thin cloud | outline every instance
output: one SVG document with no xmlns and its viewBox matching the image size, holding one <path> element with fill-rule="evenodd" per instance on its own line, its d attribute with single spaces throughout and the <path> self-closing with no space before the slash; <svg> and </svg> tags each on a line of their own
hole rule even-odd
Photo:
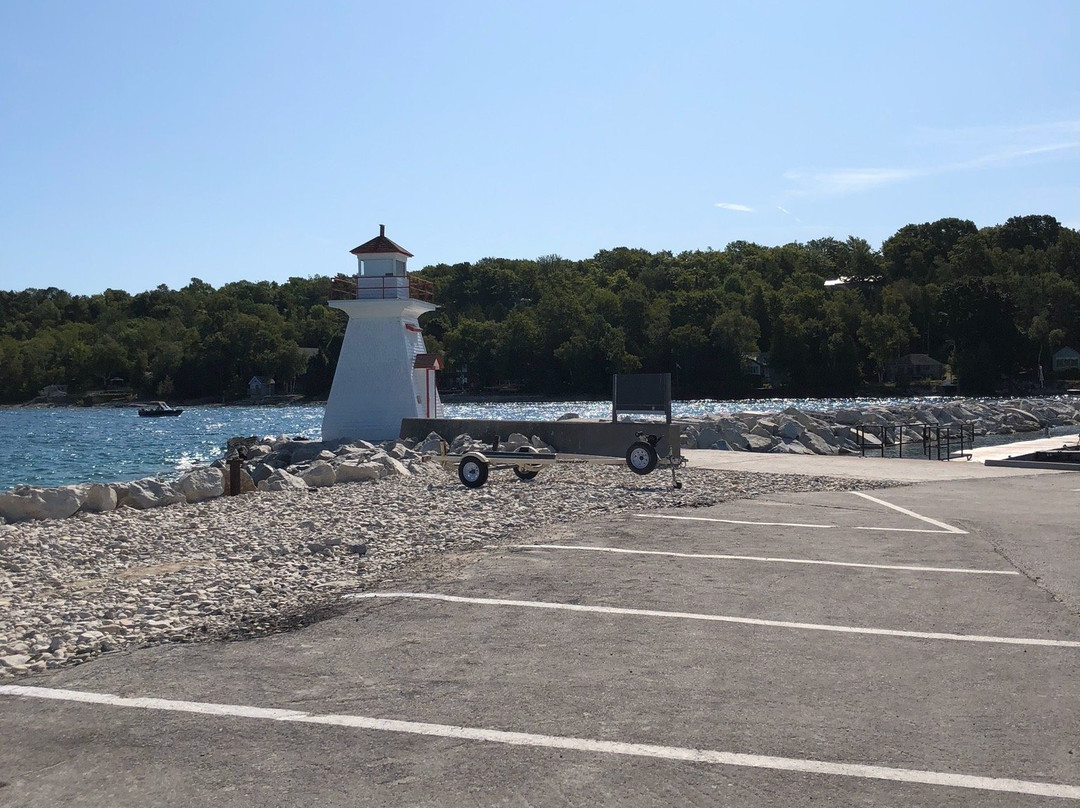
<svg viewBox="0 0 1080 808">
<path fill-rule="evenodd" d="M 792 214 L 785 208 L 783 206 L 777 205 L 777 209 L 783 213 L 787 215 L 792 216 L 797 223 L 802 223 L 802 220 L 796 216 Z"/>
<path fill-rule="evenodd" d="M 926 170 L 912 169 L 864 168 L 862 169 L 842 169 L 810 173 L 799 171 L 789 171 L 784 173 L 784 178 L 803 185 L 794 193 L 822 195 L 844 195 L 861 192 L 883 186 L 905 181 L 932 173 Z"/>
<path fill-rule="evenodd" d="M 741 212 L 753 212 L 753 208 L 741 204 L 720 202 L 715 204 L 715 207 L 727 210 Z"/>
<path fill-rule="evenodd" d="M 1013 126 L 995 126 L 952 129 L 937 129 L 926 127 L 918 127 L 913 131 L 911 140 L 913 145 L 950 145 L 970 150 L 995 151 L 1005 148 L 1021 148 L 1062 141 L 1075 140 L 1080 134 L 1080 119 Z"/>
<path fill-rule="evenodd" d="M 859 193 L 916 179 L 964 171 L 973 171 L 1006 166 L 1037 156 L 1052 157 L 1080 149 L 1080 121 L 1064 121 L 1055 123 L 1017 127 L 991 127 L 962 130 L 918 130 L 918 139 L 967 152 L 984 152 L 977 157 L 950 161 L 944 160 L 922 167 L 901 168 L 887 167 L 847 168 L 817 171 L 791 170 L 784 173 L 784 178 L 798 185 L 789 192 L 799 196 L 841 196 Z"/>
<path fill-rule="evenodd" d="M 939 173 L 956 170 L 975 169 L 996 165 L 1010 163 L 1028 156 L 1053 153 L 1073 149 L 1080 147 L 1080 140 L 1074 141 L 1049 144 L 1038 146 L 1013 148 L 998 153 L 990 154 L 971 160 L 958 162 L 948 166 L 944 166 Z"/>
</svg>

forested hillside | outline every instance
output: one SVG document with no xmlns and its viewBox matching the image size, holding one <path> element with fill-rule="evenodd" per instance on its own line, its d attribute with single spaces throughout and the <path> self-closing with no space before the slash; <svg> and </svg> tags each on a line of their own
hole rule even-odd
<svg viewBox="0 0 1080 808">
<path fill-rule="evenodd" d="M 906 353 L 926 353 L 952 366 L 965 393 L 993 393 L 1042 364 L 1063 344 L 1080 349 L 1080 234 L 1048 216 L 1021 216 L 982 230 L 960 218 L 905 226 L 876 250 L 861 238 L 823 239 L 771 248 L 737 241 L 724 248 L 674 254 L 616 247 L 579 262 L 548 256 L 533 260 L 488 258 L 472 263 L 428 266 L 418 274 L 434 283 L 439 310 L 423 319 L 429 350 L 443 354 L 448 365 L 439 385 L 557 395 L 605 395 L 613 372 L 670 372 L 681 397 L 735 397 L 758 382 L 743 372 L 746 356 L 761 357 L 790 393 L 849 394 L 884 379 L 889 363 Z M 329 278 L 315 277 L 284 282 L 238 282 L 215 289 L 195 278 L 181 290 L 158 289 L 133 295 L 112 289 L 93 296 L 73 296 L 54 288 L 0 293 L 0 397 L 7 402 L 29 401 L 47 384 L 67 384 L 73 393 L 103 388 L 109 379 L 122 378 L 142 394 L 178 399 L 242 397 L 251 375 L 271 375 L 281 382 L 299 381 L 311 397 L 327 395 L 346 317 L 326 306 Z M 318 351 L 311 362 L 300 347 Z M 826 287 L 825 280 L 839 278 L 847 282 Z"/>
</svg>

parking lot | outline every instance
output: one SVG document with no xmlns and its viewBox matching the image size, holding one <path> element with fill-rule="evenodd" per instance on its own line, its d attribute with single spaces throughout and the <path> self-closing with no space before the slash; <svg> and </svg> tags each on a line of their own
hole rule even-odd
<svg viewBox="0 0 1080 808">
<path fill-rule="evenodd" d="M 349 598 L 340 615 L 297 632 L 245 642 L 150 649 L 0 688 L 0 805 L 535 805 L 1049 805 L 1080 801 L 1080 568 L 1073 522 L 1078 484 L 1075 474 L 1045 474 L 743 500 L 697 510 L 635 514 L 533 533 L 524 525 L 517 544 L 444 557 L 396 583 Z"/>
</svg>

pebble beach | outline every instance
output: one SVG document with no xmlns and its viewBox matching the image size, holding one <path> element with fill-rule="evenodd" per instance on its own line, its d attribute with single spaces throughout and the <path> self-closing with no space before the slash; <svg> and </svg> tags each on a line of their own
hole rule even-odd
<svg viewBox="0 0 1080 808">
<path fill-rule="evenodd" d="M 410 575 L 411 563 L 438 554 L 470 553 L 497 545 L 534 541 L 542 527 L 548 540 L 562 526 L 596 517 L 667 508 L 696 508 L 730 500 L 780 493 L 878 488 L 891 484 L 824 477 L 681 469 L 682 489 L 673 488 L 668 470 L 640 478 L 623 467 L 565 464 L 546 469 L 533 481 L 521 482 L 508 472 L 495 473 L 483 489 L 464 488 L 453 471 L 433 462 L 417 463 L 408 475 L 299 490 L 263 491 L 144 510 L 124 508 L 104 513 L 0 525 L 0 679 L 21 678 L 55 668 L 86 663 L 101 655 L 167 643 L 238 639 L 295 628 L 341 606 L 342 596 Z"/>
</svg>

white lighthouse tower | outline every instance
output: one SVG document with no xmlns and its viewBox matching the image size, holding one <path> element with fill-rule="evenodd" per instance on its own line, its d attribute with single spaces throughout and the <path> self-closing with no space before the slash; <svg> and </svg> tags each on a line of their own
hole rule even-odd
<svg viewBox="0 0 1080 808">
<path fill-rule="evenodd" d="M 406 260 L 413 255 L 386 237 L 384 225 L 380 225 L 380 235 L 350 251 L 359 259 L 355 287 L 347 277 L 332 280 L 330 306 L 345 311 L 349 318 L 322 425 L 322 440 L 359 439 L 378 441 L 397 438 L 403 417 L 438 417 L 441 404 L 435 384 L 435 371 L 441 369 L 440 358 L 427 353 L 418 317 L 436 309 L 432 284 L 406 274 Z"/>
</svg>

